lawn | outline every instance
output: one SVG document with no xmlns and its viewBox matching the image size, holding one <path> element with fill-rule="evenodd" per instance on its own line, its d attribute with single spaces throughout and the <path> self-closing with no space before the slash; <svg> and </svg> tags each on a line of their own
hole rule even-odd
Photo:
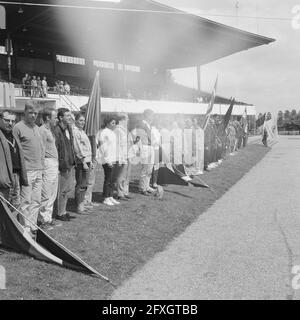
<svg viewBox="0 0 300 320">
<path fill-rule="evenodd" d="M 191 187 L 169 186 L 165 188 L 164 197 L 161 201 L 154 197 L 148 197 L 135 193 L 137 184 L 138 172 L 138 167 L 134 168 L 133 173 L 131 187 L 133 199 L 128 202 L 122 202 L 122 206 L 107 207 L 102 204 L 89 215 L 76 215 L 76 219 L 69 222 L 64 222 L 62 226 L 49 231 L 52 236 L 78 255 L 89 264 L 112 281 L 117 286 L 139 269 L 158 252 L 162 251 L 168 244 L 173 239 L 185 230 L 199 215 L 204 214 L 207 209 L 258 162 L 265 156 L 269 149 L 259 145 L 250 145 L 233 156 L 229 157 L 218 167 L 202 175 L 203 180 L 213 188 L 214 192 L 208 189 Z M 81 273 L 43 262 L 38 261 L 25 255 L 12 252 L 6 250 L 0 256 L 0 264 L 6 268 L 7 276 L 7 290 L 0 290 L 0 300 L 7 299 L 109 299 L 114 289 L 112 285 L 102 280 Z M 102 188 L 103 170 L 99 169 L 95 187 L 94 200 L 100 201 Z M 69 202 L 71 209 L 73 200 Z"/>
</svg>

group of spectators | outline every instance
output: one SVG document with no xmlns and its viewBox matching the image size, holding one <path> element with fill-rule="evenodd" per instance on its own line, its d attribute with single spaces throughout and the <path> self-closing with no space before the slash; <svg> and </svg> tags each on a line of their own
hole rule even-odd
<svg viewBox="0 0 300 320">
<path fill-rule="evenodd" d="M 43 75 L 42 80 L 40 76 L 36 76 L 34 75 L 30 76 L 26 73 L 22 80 L 22 83 L 23 95 L 27 97 L 40 98 L 42 98 L 47 97 L 48 93 L 48 87 L 47 78 Z"/>
<path fill-rule="evenodd" d="M 48 93 L 49 89 L 46 76 L 41 76 L 43 77 L 32 75 L 31 77 L 27 72 L 23 78 L 22 77 L 22 82 L 23 96 L 27 97 L 38 98 L 44 98 L 48 96 Z M 71 91 L 69 83 L 66 81 L 56 80 L 53 89 L 54 92 L 59 94 L 70 95 Z"/>
<path fill-rule="evenodd" d="M 70 86 L 67 81 L 63 82 L 65 81 L 58 80 L 55 82 L 54 91 L 54 92 L 59 94 L 70 95 L 71 91 L 70 88 Z"/>
</svg>

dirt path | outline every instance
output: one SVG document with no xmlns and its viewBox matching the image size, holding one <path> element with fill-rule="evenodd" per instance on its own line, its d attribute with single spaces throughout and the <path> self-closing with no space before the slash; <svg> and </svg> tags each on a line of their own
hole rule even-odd
<svg viewBox="0 0 300 320">
<path fill-rule="evenodd" d="M 293 275 L 291 272 L 292 266 L 300 264 L 300 138 L 296 137 L 280 137 L 279 143 L 275 145 L 265 158 L 248 173 L 182 234 L 171 243 L 164 252 L 158 254 L 112 294 L 112 299 L 296 299 L 300 297 L 300 290 L 293 290 L 291 284 Z"/>
</svg>

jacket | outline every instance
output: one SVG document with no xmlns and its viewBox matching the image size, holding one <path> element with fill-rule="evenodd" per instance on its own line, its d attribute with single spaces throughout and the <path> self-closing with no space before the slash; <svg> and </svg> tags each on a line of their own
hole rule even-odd
<svg viewBox="0 0 300 320">
<path fill-rule="evenodd" d="M 70 135 L 70 139 L 67 138 L 65 131 L 59 122 L 55 127 L 53 131 L 56 139 L 56 145 L 58 153 L 59 167 L 59 171 L 65 171 L 70 169 L 74 166 L 75 162 L 75 157 L 73 141 L 73 136 L 71 128 L 69 126 L 68 128 Z"/>
<path fill-rule="evenodd" d="M 8 188 L 12 187 L 13 175 L 12 159 L 11 158 L 10 148 L 4 135 L 0 129 L 0 164 L 1 162 L 0 169 L 0 188 Z M 17 136 L 13 134 L 15 140 L 19 151 L 21 171 L 20 174 L 20 185 L 28 186 L 27 172 L 26 169 L 24 156 L 22 148 L 19 140 Z"/>
</svg>

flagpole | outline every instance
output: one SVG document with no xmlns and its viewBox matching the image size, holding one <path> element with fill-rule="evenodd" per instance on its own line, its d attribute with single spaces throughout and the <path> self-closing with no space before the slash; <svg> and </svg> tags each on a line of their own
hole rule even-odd
<svg viewBox="0 0 300 320">
<path fill-rule="evenodd" d="M 28 221 L 39 230 L 48 237 L 55 243 L 62 247 L 64 250 L 77 259 L 85 266 L 92 271 L 93 271 L 95 275 L 103 279 L 108 282 L 113 286 L 115 287 L 115 285 L 106 277 L 102 275 L 97 271 L 86 263 L 79 257 L 64 246 L 59 242 L 53 238 L 42 229 L 23 214 L 8 201 L 0 194 L 0 199 L 6 203 L 10 206 L 19 214 Z M 34 241 L 38 244 L 38 242 Z"/>
</svg>

